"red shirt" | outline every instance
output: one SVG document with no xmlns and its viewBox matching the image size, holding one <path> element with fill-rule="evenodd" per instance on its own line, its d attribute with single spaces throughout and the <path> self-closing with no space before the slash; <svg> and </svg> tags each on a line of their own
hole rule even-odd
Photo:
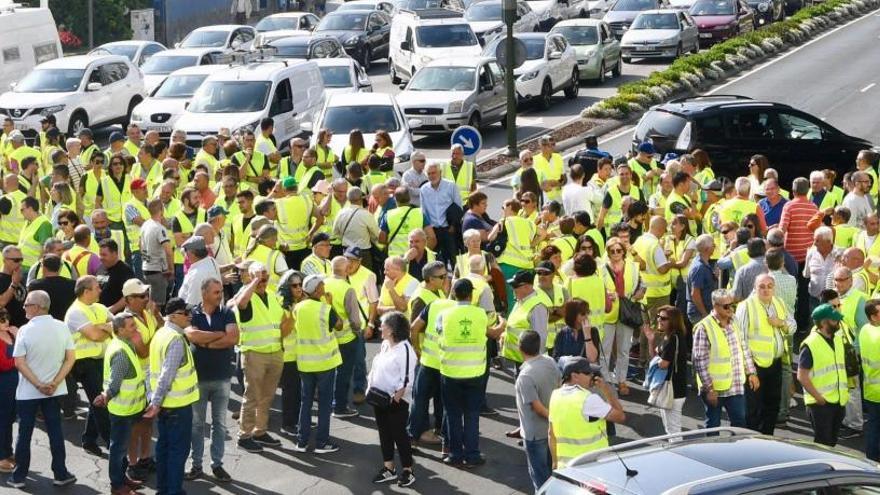
<svg viewBox="0 0 880 495">
<path fill-rule="evenodd" d="M 15 370 L 14 358 L 11 357 L 13 348 L 14 347 L 12 344 L 8 344 L 4 341 L 0 339 L 0 372 L 6 372 L 10 371 Z"/>
<path fill-rule="evenodd" d="M 813 230 L 807 225 L 810 219 L 818 212 L 818 208 L 806 197 L 796 197 L 784 205 L 779 226 L 785 231 L 784 249 L 789 252 L 798 263 L 803 263 L 808 249 L 813 243 Z"/>
</svg>

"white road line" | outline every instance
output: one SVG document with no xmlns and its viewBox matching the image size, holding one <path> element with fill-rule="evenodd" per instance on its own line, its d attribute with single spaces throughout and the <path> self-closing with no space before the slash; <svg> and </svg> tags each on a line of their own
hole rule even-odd
<svg viewBox="0 0 880 495">
<path fill-rule="evenodd" d="M 876 86 L 876 83 L 871 83 L 860 90 L 861 93 L 864 93 L 871 89 L 872 87 Z"/>
</svg>

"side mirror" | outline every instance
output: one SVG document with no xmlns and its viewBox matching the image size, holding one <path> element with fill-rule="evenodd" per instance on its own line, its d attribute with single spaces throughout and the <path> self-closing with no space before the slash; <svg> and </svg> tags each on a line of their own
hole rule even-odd
<svg viewBox="0 0 880 495">
<path fill-rule="evenodd" d="M 408 121 L 408 125 L 410 129 L 415 129 L 419 128 L 423 125 L 423 121 L 419 119 L 409 119 Z"/>
<path fill-rule="evenodd" d="M 175 44 L 174 42 L 174 48 L 180 48 L 180 42 L 176 42 Z"/>
<path fill-rule="evenodd" d="M 91 82 L 87 84 L 86 91 L 87 91 L 91 92 L 100 90 L 103 86 L 103 84 L 98 82 Z"/>
<path fill-rule="evenodd" d="M 411 46 L 410 42 L 406 41 L 402 41 L 400 44 L 400 49 L 406 51 L 411 51 Z"/>
<path fill-rule="evenodd" d="M 552 51 L 549 55 L 549 59 L 552 60 L 556 60 L 561 59 L 562 55 L 562 52 L 558 51 Z"/>
<path fill-rule="evenodd" d="M 312 122 L 303 122 L 299 125 L 302 131 L 311 133 L 312 132 L 314 127 Z"/>
</svg>

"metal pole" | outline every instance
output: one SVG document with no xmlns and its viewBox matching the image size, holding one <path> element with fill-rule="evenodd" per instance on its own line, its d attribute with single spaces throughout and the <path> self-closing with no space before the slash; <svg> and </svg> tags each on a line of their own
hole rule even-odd
<svg viewBox="0 0 880 495">
<path fill-rule="evenodd" d="M 516 126 L 516 103 L 514 68 L 514 46 L 513 25 L 515 21 L 516 13 L 516 4 L 515 0 L 504 0 L 504 17 L 506 28 L 505 50 L 506 56 L 505 73 L 507 108 L 506 122 L 507 130 L 507 152 L 508 156 L 515 157 L 518 153 L 517 149 Z"/>
<path fill-rule="evenodd" d="M 94 46 L 94 36 L 93 38 L 94 30 L 94 17 L 93 0 L 88 0 L 87 4 L 88 16 L 88 46 L 91 50 Z"/>
</svg>

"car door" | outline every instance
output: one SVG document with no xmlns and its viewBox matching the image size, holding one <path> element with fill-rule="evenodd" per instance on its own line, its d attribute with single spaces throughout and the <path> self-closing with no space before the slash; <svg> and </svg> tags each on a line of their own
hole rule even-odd
<svg viewBox="0 0 880 495">
<path fill-rule="evenodd" d="M 271 103 L 269 109 L 269 116 L 274 120 L 275 124 L 276 132 L 282 136 L 290 136 L 297 127 L 296 120 L 297 113 L 294 107 L 294 100 L 290 80 L 291 79 L 284 77 L 277 85 L 272 96 Z"/>
<path fill-rule="evenodd" d="M 780 134 L 775 113 L 769 109 L 745 109 L 733 109 L 726 113 L 724 124 L 728 134 L 729 144 L 729 151 L 726 157 L 720 157 L 729 160 L 728 165 L 734 170 L 744 170 L 750 156 L 757 154 L 762 154 L 767 156 L 770 162 L 779 167 L 783 163 L 790 163 L 784 149 L 780 147 Z M 713 160 L 717 155 L 713 155 Z"/>
<path fill-rule="evenodd" d="M 572 69 L 577 63 L 573 54 L 573 50 L 570 50 L 567 42 L 562 35 L 553 35 L 553 40 L 554 50 L 558 52 L 560 55 L 556 62 L 554 70 L 555 79 L 552 85 L 556 88 L 566 86 L 569 82 L 571 77 Z"/>
<path fill-rule="evenodd" d="M 824 137 L 828 132 L 822 130 L 825 126 L 817 119 L 807 114 L 793 110 L 780 110 L 776 112 L 780 133 L 778 141 L 781 154 L 787 156 L 792 164 L 805 170 L 821 169 L 826 163 L 834 163 L 840 153 L 836 148 L 826 149 Z"/>
<path fill-rule="evenodd" d="M 605 62 L 606 67 L 615 67 L 620 60 L 621 50 L 619 41 L 614 37 L 609 26 L 605 22 L 601 22 L 599 26 L 598 26 L 601 44 L 601 48 Z"/>
<path fill-rule="evenodd" d="M 387 57 L 389 44 L 390 30 L 390 21 L 382 12 L 375 12 L 371 14 L 367 24 L 369 32 L 368 37 L 371 48 L 375 58 L 382 58 Z"/>
<path fill-rule="evenodd" d="M 500 117 L 506 114 L 506 90 L 505 85 L 504 72 L 497 61 L 491 61 L 487 64 L 492 75 L 494 88 L 492 98 L 488 104 L 490 113 L 493 117 L 497 116 Z"/>
<path fill-rule="evenodd" d="M 412 77 L 411 71 L 413 54 L 415 39 L 412 26 L 407 26 L 404 38 L 401 44 L 398 55 L 394 61 L 398 68 Z"/>
<path fill-rule="evenodd" d="M 119 93 L 122 85 L 120 71 L 118 67 L 119 63 L 103 63 L 97 69 L 99 81 L 93 79 L 89 82 L 99 82 L 103 85 L 99 90 L 90 92 L 87 98 L 88 104 L 92 106 L 89 117 L 89 123 L 92 125 L 110 120 L 119 116 L 115 114 L 124 112 L 127 107 L 127 100 L 123 105 L 120 101 Z M 119 110 L 120 104 L 124 109 Z"/>
<path fill-rule="evenodd" d="M 691 22 L 687 13 L 685 12 L 679 12 L 678 14 L 683 50 L 688 51 L 697 46 L 697 35 L 695 26 Z"/>
</svg>

